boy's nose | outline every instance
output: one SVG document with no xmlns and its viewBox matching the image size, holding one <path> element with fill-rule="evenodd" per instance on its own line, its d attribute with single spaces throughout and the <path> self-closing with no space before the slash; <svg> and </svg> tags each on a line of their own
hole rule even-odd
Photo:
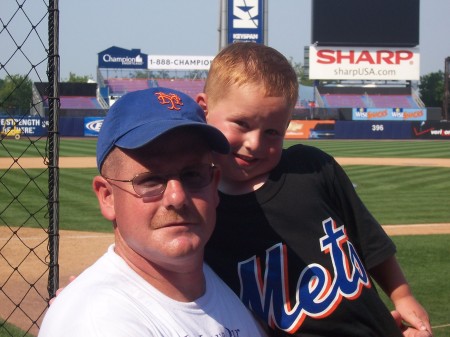
<svg viewBox="0 0 450 337">
<path fill-rule="evenodd" d="M 254 131 L 249 132 L 246 134 L 246 138 L 244 144 L 245 147 L 253 151 L 257 150 L 260 147 L 261 143 L 261 138 L 260 133 L 258 130 L 254 130 Z"/>
</svg>

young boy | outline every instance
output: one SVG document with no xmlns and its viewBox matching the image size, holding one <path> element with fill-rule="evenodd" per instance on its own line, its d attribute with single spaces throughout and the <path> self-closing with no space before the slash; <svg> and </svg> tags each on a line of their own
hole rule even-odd
<svg viewBox="0 0 450 337">
<path fill-rule="evenodd" d="M 395 246 L 361 201 L 344 171 L 331 156 L 313 147 L 298 145 L 283 150 L 283 140 L 298 94 L 298 82 L 294 71 L 285 57 L 271 47 L 250 43 L 238 43 L 229 46 L 220 52 L 213 61 L 206 83 L 204 93 L 198 95 L 197 102 L 205 109 L 208 123 L 220 129 L 230 141 L 231 151 L 230 155 L 219 155 L 215 161 L 221 166 L 220 198 L 215 231 L 206 248 L 206 261 L 216 272 L 240 297 L 243 302 L 274 329 L 274 335 L 323 336 L 401 336 L 400 325 L 405 336 L 432 336 L 427 313 L 413 296 L 395 257 Z M 381 300 L 372 281 L 372 276 L 392 300 L 396 310 L 391 314 Z M 402 319 L 413 327 L 402 326 Z"/>
</svg>

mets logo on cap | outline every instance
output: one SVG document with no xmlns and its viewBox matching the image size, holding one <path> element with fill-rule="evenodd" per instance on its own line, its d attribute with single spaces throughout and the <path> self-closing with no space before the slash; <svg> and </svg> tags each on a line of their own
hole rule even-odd
<svg viewBox="0 0 450 337">
<path fill-rule="evenodd" d="M 161 105 L 169 105 L 167 109 L 174 110 L 180 110 L 181 108 L 177 106 L 183 106 L 183 104 L 181 99 L 177 94 L 171 93 L 157 92 L 154 94 L 158 97 L 157 98 Z"/>
</svg>

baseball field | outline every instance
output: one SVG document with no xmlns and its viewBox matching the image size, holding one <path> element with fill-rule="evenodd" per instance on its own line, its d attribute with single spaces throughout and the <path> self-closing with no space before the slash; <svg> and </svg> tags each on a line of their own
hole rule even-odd
<svg viewBox="0 0 450 337">
<path fill-rule="evenodd" d="M 398 257 L 417 297 L 429 311 L 436 337 L 450 336 L 450 282 L 450 194 L 450 141 L 333 141 L 301 141 L 318 147 L 335 156 L 349 175 L 362 199 L 398 246 Z M 41 154 L 46 152 L 44 140 L 27 147 L 22 141 L 5 140 L 9 155 L 0 154 L 0 182 L 9 193 L 0 194 L 1 219 L 0 234 L 0 253 L 9 263 L 0 263 L 0 273 L 4 287 L 0 297 L 19 298 L 29 291 L 30 286 L 20 275 L 39 280 L 32 288 L 38 289 L 33 296 L 25 296 L 20 309 L 11 314 L 11 305 L 0 305 L 0 317 L 34 335 L 45 311 L 45 302 L 39 294 L 46 293 L 46 269 L 38 260 L 47 260 L 46 230 L 29 222 L 30 226 L 21 227 L 20 213 L 23 209 L 7 198 L 25 186 L 20 181 L 33 177 L 29 195 L 25 192 L 22 202 L 31 210 L 36 202 L 36 188 L 45 190 L 48 177 L 40 173 L 47 168 Z M 97 173 L 95 166 L 95 139 L 62 139 L 60 150 L 60 224 L 59 277 L 61 286 L 67 284 L 70 275 L 77 275 L 100 256 L 113 241 L 111 225 L 101 218 L 90 185 L 91 178 Z M 28 247 L 35 247 L 32 251 L 36 258 L 30 259 L 23 258 L 30 255 Z M 20 265 L 20 274 L 11 270 L 13 265 Z M 30 329 L 30 317 L 39 317 Z M 287 141 L 285 146 L 289 146 L 296 141 Z M 33 216 L 46 218 L 39 212 Z M 0 327 L 0 337 L 4 336 Z"/>
</svg>

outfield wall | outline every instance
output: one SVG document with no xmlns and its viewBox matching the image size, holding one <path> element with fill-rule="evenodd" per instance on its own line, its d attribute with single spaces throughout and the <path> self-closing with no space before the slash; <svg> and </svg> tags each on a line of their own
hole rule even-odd
<svg viewBox="0 0 450 337">
<path fill-rule="evenodd" d="M 398 121 L 370 120 L 359 121 L 331 120 L 292 120 L 286 134 L 286 139 L 445 139 L 450 140 L 450 121 Z M 59 127 L 60 135 L 64 137 L 96 137 L 101 127 L 104 117 L 61 117 L 59 121 Z M 30 117 L 17 120 L 17 125 L 22 131 L 22 136 L 46 136 L 48 123 L 45 119 L 37 117 Z M 11 118 L 2 118 L 0 115 L 0 125 L 2 126 L 11 124 Z"/>
<path fill-rule="evenodd" d="M 372 121 L 360 121 L 306 120 L 292 120 L 285 138 L 292 139 L 443 139 L 450 140 L 450 121 L 384 121 L 380 120 Z"/>
</svg>

